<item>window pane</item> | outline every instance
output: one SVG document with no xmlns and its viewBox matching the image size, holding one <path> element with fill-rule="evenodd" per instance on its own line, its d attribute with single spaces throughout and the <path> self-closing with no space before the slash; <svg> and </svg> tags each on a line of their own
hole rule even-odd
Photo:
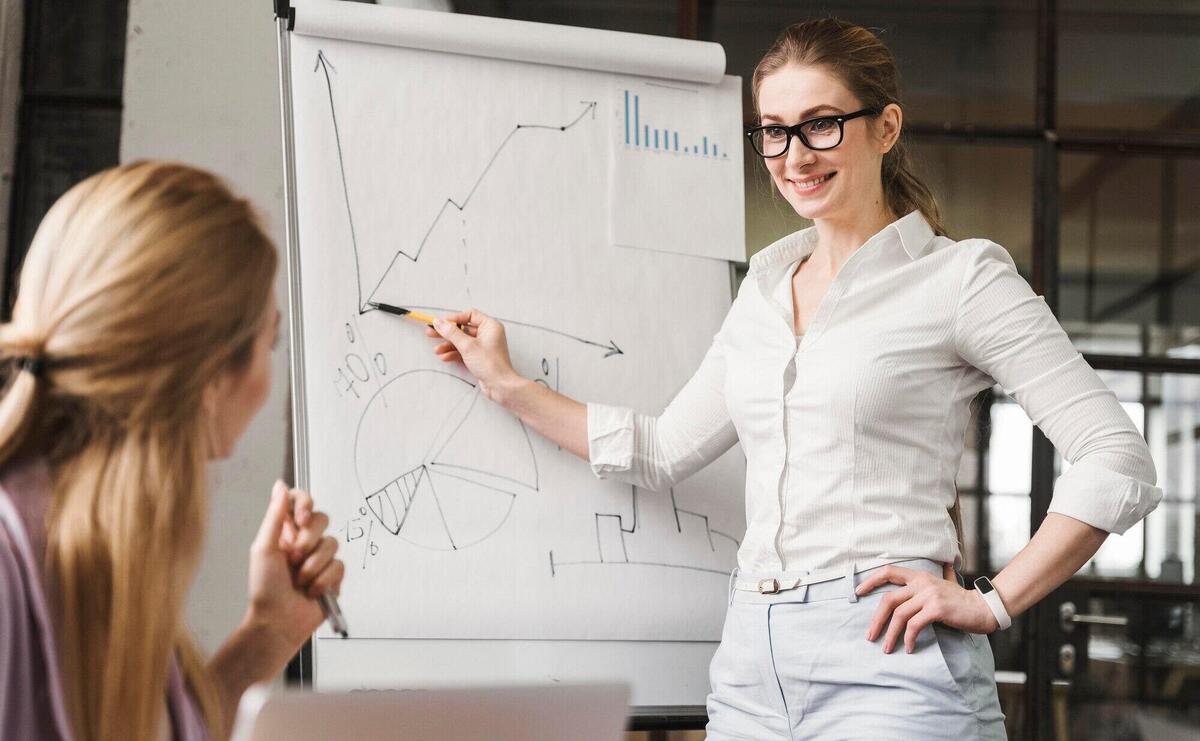
<svg viewBox="0 0 1200 741">
<path fill-rule="evenodd" d="M 1149 516 L 1119 536 L 1110 536 L 1097 553 L 1080 571 L 1080 575 L 1132 578 L 1147 578 L 1176 583 L 1195 584 L 1197 563 L 1196 538 L 1197 464 L 1200 459 L 1200 375 L 1160 374 L 1143 375 L 1131 372 L 1099 371 L 1100 376 L 1117 397 L 1137 428 L 1147 438 L 1158 476 L 1158 485 L 1163 491 L 1163 500 Z M 1069 465 L 1056 455 L 1056 468 L 1061 473 L 1069 469 Z"/>
<path fill-rule="evenodd" d="M 1029 542 L 1032 424 L 1022 408 L 1006 396 L 998 396 L 991 407 L 986 470 L 986 483 L 989 549 L 986 570 L 999 571 Z"/>
<path fill-rule="evenodd" d="M 1200 176 L 1200 158 L 1128 156 L 1115 153 L 1104 155 L 1066 153 L 1060 160 L 1060 320 L 1083 352 L 1200 358 L 1200 192 L 1194 187 Z"/>
<path fill-rule="evenodd" d="M 813 2 L 714 0 L 712 7 L 711 40 L 723 44 L 727 54 L 727 74 L 742 76 L 747 92 L 747 112 L 751 111 L 748 91 L 752 72 L 760 57 L 787 24 L 833 15 L 875 30 L 896 58 L 901 74 L 901 92 L 909 122 L 941 123 L 946 122 L 991 125 L 1032 125 L 1034 117 L 1035 45 L 1035 3 L 1031 0 L 973 0 L 951 3 L 940 0 L 912 0 L 900 4 L 874 1 Z"/>
<path fill-rule="evenodd" d="M 1194 739 L 1200 737 L 1200 695 L 1195 690 L 1195 679 L 1200 671 L 1200 603 L 1184 595 L 1122 594 L 1091 595 L 1083 591 L 1068 597 L 1079 613 L 1125 619 L 1125 625 L 1079 624 L 1062 638 L 1076 649 L 1076 667 L 1069 686 L 1062 686 L 1063 696 L 1057 698 L 1065 739 Z"/>
<path fill-rule="evenodd" d="M 119 110 L 91 109 L 72 106 L 37 105 L 30 107 L 22 132 L 27 154 L 17 179 L 21 193 L 14 210 L 14 242 L 10 245 L 9 270 L 19 266 L 40 221 L 53 202 L 77 182 L 100 170 L 117 164 L 121 114 Z"/>
<path fill-rule="evenodd" d="M 1033 150 L 1020 146 L 989 146 L 977 144 L 953 143 L 922 137 L 911 140 L 912 155 L 919 176 L 931 190 L 937 200 L 950 237 L 957 240 L 976 237 L 987 238 L 1005 247 L 1025 276 L 1031 275 L 1031 260 L 1033 196 Z"/>
<path fill-rule="evenodd" d="M 74 0 L 41 0 L 37 3 L 28 3 L 31 44 L 25 56 L 27 66 L 24 71 L 27 90 L 52 93 L 80 93 L 120 96 L 122 88 L 128 0 L 96 0 L 82 4 Z M 130 33 L 141 33 L 136 26 Z"/>
<path fill-rule="evenodd" d="M 1125 0 L 1063 0 L 1059 6 L 1059 40 L 1058 57 L 1059 123 L 1063 127 L 1200 130 L 1200 107 L 1197 103 L 1196 76 L 1194 72 L 1200 53 L 1200 5 L 1192 0 L 1158 0 L 1133 4 Z"/>
<path fill-rule="evenodd" d="M 617 2 L 602 0 L 455 0 L 453 7 L 457 12 L 474 15 L 481 15 L 547 23 L 668 36 L 676 36 L 678 31 L 677 3 L 651 0 L 624 0 Z"/>
</svg>

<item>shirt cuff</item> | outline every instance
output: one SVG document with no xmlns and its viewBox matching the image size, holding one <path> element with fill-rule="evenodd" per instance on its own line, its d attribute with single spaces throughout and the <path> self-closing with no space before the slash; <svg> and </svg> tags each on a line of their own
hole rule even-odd
<svg viewBox="0 0 1200 741">
<path fill-rule="evenodd" d="M 587 407 L 587 423 L 589 458 L 592 471 L 601 480 L 609 474 L 629 471 L 632 464 L 635 440 L 634 431 L 634 414 L 632 409 L 588 402 Z"/>
<path fill-rule="evenodd" d="M 1163 495 L 1161 488 L 1111 470 L 1085 459 L 1071 465 L 1070 469 L 1058 479 L 1048 511 L 1066 515 L 1111 533 L 1121 534 L 1146 516 L 1157 506 Z"/>
</svg>

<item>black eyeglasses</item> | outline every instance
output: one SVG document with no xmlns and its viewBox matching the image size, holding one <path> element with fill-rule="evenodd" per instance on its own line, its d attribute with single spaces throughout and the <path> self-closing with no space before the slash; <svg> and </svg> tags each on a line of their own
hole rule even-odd
<svg viewBox="0 0 1200 741">
<path fill-rule="evenodd" d="M 779 157 L 787 153 L 792 137 L 798 137 L 805 146 L 814 150 L 827 150 L 838 146 L 843 140 L 845 122 L 856 118 L 882 113 L 880 108 L 867 108 L 852 113 L 818 117 L 806 120 L 791 126 L 773 124 L 748 128 L 745 133 L 757 153 L 762 157 L 769 158 Z"/>
</svg>

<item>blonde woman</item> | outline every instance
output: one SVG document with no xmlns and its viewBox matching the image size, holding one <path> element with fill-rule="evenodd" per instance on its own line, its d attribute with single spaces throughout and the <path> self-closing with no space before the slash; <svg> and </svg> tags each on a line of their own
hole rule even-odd
<svg viewBox="0 0 1200 741">
<path fill-rule="evenodd" d="M 272 288 L 277 254 L 247 205 L 210 174 L 181 165 L 146 162 L 104 171 L 71 188 L 47 213 L 27 255 L 11 323 L 0 326 L 0 357 L 9 377 L 0 406 L 0 737 L 8 739 L 198 739 L 227 737 L 237 703 L 248 685 L 275 676 L 323 618 L 315 597 L 340 585 L 343 570 L 334 539 L 323 535 L 328 523 L 307 494 L 276 483 L 250 554 L 249 604 L 243 621 L 211 660 L 203 660 L 183 622 L 184 603 L 207 529 L 209 460 L 226 457 L 269 393 L 271 351 L 280 323 Z"/>
<path fill-rule="evenodd" d="M 812 225 L 756 253 L 736 300 L 698 370 L 660 416 L 575 401 L 521 377 L 511 367 L 501 323 L 474 310 L 436 321 L 437 356 L 467 366 L 486 394 L 534 429 L 589 462 L 595 472 L 652 489 L 666 488 L 740 443 L 747 457 L 746 534 L 739 551 L 721 643 L 710 666 L 709 739 L 1004 739 L 988 633 L 1001 629 L 1081 568 L 1111 532 L 1122 533 L 1153 509 L 1162 496 L 1147 446 L 1126 414 L 998 244 L 982 239 L 955 241 L 946 236 L 934 197 L 913 173 L 904 146 L 895 60 L 871 31 L 833 18 L 786 27 L 761 60 L 751 78 L 758 121 L 746 134 L 781 196 Z M 994 579 L 966 589 L 954 575 L 962 564 L 954 482 L 973 396 L 998 382 L 1011 393 L 1073 466 L 1058 482 L 1047 517 L 1030 542 Z M 465 321 L 478 327 L 471 336 L 454 326 Z M 686 309 L 670 321 L 687 321 Z"/>
</svg>

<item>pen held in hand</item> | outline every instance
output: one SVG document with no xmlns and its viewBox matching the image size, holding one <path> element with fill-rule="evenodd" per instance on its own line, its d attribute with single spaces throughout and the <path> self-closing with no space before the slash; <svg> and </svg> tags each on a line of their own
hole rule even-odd
<svg viewBox="0 0 1200 741">
<path fill-rule="evenodd" d="M 381 311 L 414 320 L 432 327 L 435 320 L 433 316 L 405 308 L 378 302 L 368 302 L 368 305 Z M 456 325 L 461 329 L 473 335 L 477 328 L 474 324 L 465 323 Z"/>
<path fill-rule="evenodd" d="M 348 637 L 348 627 L 336 597 L 333 593 L 328 591 L 321 594 L 318 601 L 324 615 L 332 630 L 344 639 Z M 292 521 L 292 526 L 296 528 L 294 517 L 294 503 L 289 495 L 288 500 L 288 514 Z"/>
<path fill-rule="evenodd" d="M 348 628 L 344 617 L 341 611 L 336 597 L 330 592 L 325 592 L 320 596 L 319 601 L 322 611 L 331 629 L 342 637 L 343 639 L 348 638 Z"/>
</svg>

